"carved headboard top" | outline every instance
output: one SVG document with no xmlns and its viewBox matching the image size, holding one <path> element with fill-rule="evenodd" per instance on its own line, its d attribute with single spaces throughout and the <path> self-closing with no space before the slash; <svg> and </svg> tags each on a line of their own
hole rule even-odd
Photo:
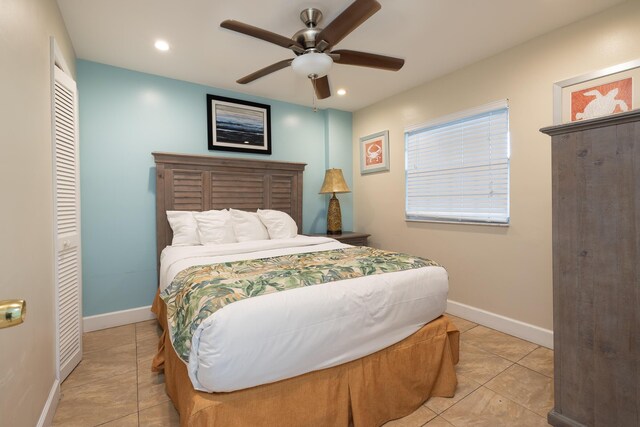
<svg viewBox="0 0 640 427">
<path fill-rule="evenodd" d="M 302 230 L 302 196 L 304 163 L 286 162 L 167 153 L 153 152 L 156 165 L 156 229 L 158 265 L 161 251 L 172 242 L 172 231 L 167 220 L 166 211 L 173 210 L 204 211 L 214 209 L 232 208 L 249 211 L 260 209 L 276 209 L 287 213 L 296 221 L 299 230 Z"/>
</svg>

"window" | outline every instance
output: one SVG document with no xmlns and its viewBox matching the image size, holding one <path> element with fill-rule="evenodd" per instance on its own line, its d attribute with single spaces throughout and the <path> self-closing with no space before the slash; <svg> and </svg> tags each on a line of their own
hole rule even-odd
<svg viewBox="0 0 640 427">
<path fill-rule="evenodd" d="M 437 120 L 405 131 L 406 203 L 406 221 L 431 221 L 473 223 L 509 224 L 509 166 L 510 148 L 508 118 L 508 106 L 506 100 Z"/>
</svg>

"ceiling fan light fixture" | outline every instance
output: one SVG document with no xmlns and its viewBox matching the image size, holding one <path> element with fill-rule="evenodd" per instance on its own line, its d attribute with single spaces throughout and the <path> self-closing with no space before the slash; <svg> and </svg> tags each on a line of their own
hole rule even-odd
<svg viewBox="0 0 640 427">
<path fill-rule="evenodd" d="M 296 57 L 291 64 L 294 72 L 305 77 L 319 78 L 327 75 L 333 63 L 333 59 L 328 55 L 323 53 L 309 52 Z"/>
</svg>

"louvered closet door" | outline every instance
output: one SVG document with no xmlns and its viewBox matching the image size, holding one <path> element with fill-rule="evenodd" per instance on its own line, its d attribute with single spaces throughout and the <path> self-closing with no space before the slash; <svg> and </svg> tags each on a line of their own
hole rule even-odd
<svg viewBox="0 0 640 427">
<path fill-rule="evenodd" d="M 54 73 L 54 153 L 55 217 L 56 247 L 56 290 L 58 361 L 61 381 L 65 379 L 82 358 L 81 270 L 79 177 L 78 160 L 77 103 L 76 84 L 69 76 L 56 67 Z"/>
</svg>

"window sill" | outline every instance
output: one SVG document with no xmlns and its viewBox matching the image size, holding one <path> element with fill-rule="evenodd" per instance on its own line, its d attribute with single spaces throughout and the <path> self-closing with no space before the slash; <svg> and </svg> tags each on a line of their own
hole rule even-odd
<svg viewBox="0 0 640 427">
<path fill-rule="evenodd" d="M 425 219 L 405 218 L 405 222 L 420 222 L 433 223 L 448 224 L 471 225 L 487 226 L 502 227 L 509 227 L 510 223 L 485 222 L 481 221 L 465 221 L 445 220 L 429 219 Z"/>
</svg>

